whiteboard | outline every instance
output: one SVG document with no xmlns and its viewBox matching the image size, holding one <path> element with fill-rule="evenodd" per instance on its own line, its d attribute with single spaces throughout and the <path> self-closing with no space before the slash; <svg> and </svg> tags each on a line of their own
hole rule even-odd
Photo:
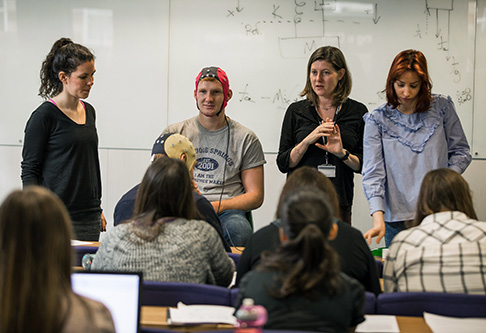
<svg viewBox="0 0 500 333">
<path fill-rule="evenodd" d="M 277 153 L 283 116 L 289 104 L 297 100 L 305 84 L 307 59 L 315 48 L 326 44 L 341 47 L 353 76 L 352 98 L 362 102 L 371 110 L 384 102 L 382 91 L 391 61 L 399 51 L 410 48 L 419 49 L 427 56 L 435 91 L 452 96 L 475 158 L 486 158 L 485 118 L 485 29 L 476 30 L 476 0 L 382 0 L 378 1 L 266 0 L 159 0 L 137 1 L 133 0 L 37 1 L 0 1 L 0 145 L 22 145 L 24 127 L 31 113 L 42 102 L 38 95 L 40 66 L 55 40 L 64 36 L 91 48 L 96 56 L 95 84 L 87 101 L 95 106 L 100 148 L 137 149 L 150 149 L 154 140 L 167 125 L 197 115 L 193 94 L 195 77 L 203 66 L 220 66 L 227 72 L 234 95 L 226 110 L 228 115 L 251 129 L 259 136 L 266 152 Z M 485 0 L 478 0 L 482 14 L 481 19 L 485 19 Z M 484 87 L 476 94 L 478 82 Z M 476 59 L 476 54 L 480 54 L 480 64 Z"/>
<path fill-rule="evenodd" d="M 94 85 L 87 101 L 95 107 L 100 147 L 121 148 L 151 148 L 154 141 L 162 130 L 167 118 L 167 87 L 169 8 L 168 0 L 147 0 L 147 7 L 142 1 L 87 0 L 83 2 L 75 0 L 55 1 L 0 1 L 0 145 L 21 145 L 24 138 L 24 127 L 30 115 L 43 100 L 37 95 L 40 83 L 39 73 L 41 65 L 56 39 L 67 37 L 90 48 L 96 56 L 95 65 L 96 69 Z"/>
<path fill-rule="evenodd" d="M 173 123 L 198 114 L 193 96 L 194 79 L 203 66 L 220 66 L 228 75 L 233 96 L 226 109 L 226 114 L 253 130 L 261 140 L 265 152 L 277 152 L 283 116 L 289 104 L 300 99 L 299 95 L 305 85 L 307 60 L 315 48 L 325 45 L 340 47 L 345 56 L 353 77 L 352 98 L 364 103 L 370 111 L 386 101 L 382 93 L 389 68 L 396 53 L 409 48 L 421 50 L 426 56 L 433 85 L 433 92 L 451 95 L 472 149 L 476 142 L 485 143 L 485 134 L 476 132 L 473 136 L 474 112 L 474 83 L 476 24 L 476 2 L 467 0 L 411 0 L 350 1 L 290 0 L 258 1 L 232 0 L 209 1 L 200 0 L 170 0 L 170 36 L 168 122 Z M 481 149 L 474 157 L 485 157 L 486 149 Z M 480 116 L 486 117 L 484 107 Z"/>
</svg>

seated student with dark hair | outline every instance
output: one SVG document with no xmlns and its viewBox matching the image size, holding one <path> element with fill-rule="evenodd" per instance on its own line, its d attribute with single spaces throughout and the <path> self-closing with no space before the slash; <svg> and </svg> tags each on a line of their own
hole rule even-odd
<svg viewBox="0 0 500 333">
<path fill-rule="evenodd" d="M 256 269 L 246 274 L 240 284 L 237 305 L 239 306 L 244 298 L 252 298 L 255 304 L 264 306 L 268 313 L 268 320 L 264 328 L 288 330 L 301 330 L 325 332 L 354 332 L 355 327 L 364 320 L 364 306 L 365 296 L 364 289 L 358 281 L 341 272 L 338 257 L 335 250 L 326 242 L 336 237 L 338 220 L 334 215 L 331 203 L 327 194 L 315 187 L 304 187 L 288 194 L 278 206 L 281 223 L 279 231 L 281 244 L 275 252 L 265 252 L 260 263 Z"/>
<path fill-rule="evenodd" d="M 193 146 L 189 139 L 180 134 L 175 134 L 170 133 L 160 135 L 155 141 L 152 150 L 152 161 L 153 163 L 160 158 L 167 157 L 177 159 L 185 162 L 192 176 L 193 170 L 196 164 L 196 159 L 197 155 Z M 214 227 L 221 238 L 223 242 L 224 247 L 227 252 L 231 252 L 230 246 L 225 241 L 220 220 L 211 203 L 203 196 L 199 192 L 193 180 L 193 194 L 196 206 L 199 213 L 197 218 L 205 221 Z M 137 195 L 140 183 L 123 195 L 116 205 L 114 212 L 114 226 L 132 218 Z"/>
<path fill-rule="evenodd" d="M 43 333 L 62 332 L 116 332 L 110 311 L 101 303 L 73 293 L 71 282 L 71 270 L 73 259 L 71 240 L 74 236 L 70 216 L 63 202 L 53 193 L 45 188 L 37 186 L 28 186 L 21 190 L 17 190 L 8 195 L 0 207 L 0 332 L 39 332 Z"/>
<path fill-rule="evenodd" d="M 232 281 L 235 268 L 234 262 L 228 255 L 224 248 L 220 237 L 212 226 L 201 220 L 196 220 L 197 212 L 192 193 L 192 180 L 185 163 L 176 159 L 160 158 L 149 166 L 140 185 L 135 206 L 134 215 L 132 219 L 113 228 L 107 232 L 96 254 L 91 267 L 92 270 L 117 271 L 141 271 L 146 280 L 196 283 L 229 286 Z"/>
<path fill-rule="evenodd" d="M 425 176 L 422 182 L 417 203 L 416 216 L 412 223 L 412 227 L 397 234 L 390 245 L 384 268 L 384 292 L 437 292 L 471 294 L 486 294 L 486 223 L 478 221 L 473 205 L 471 193 L 468 184 L 458 172 L 447 168 L 431 170 Z"/>
<path fill-rule="evenodd" d="M 338 252 L 342 272 L 357 280 L 364 286 L 365 290 L 378 294 L 381 292 L 378 272 L 375 261 L 365 240 L 361 232 L 346 223 L 338 223 L 338 234 L 336 238 L 327 241 Z M 260 261 L 261 253 L 266 250 L 274 250 L 280 245 L 279 234 L 280 222 L 278 220 L 259 230 L 252 235 L 238 262 L 236 284 L 238 285 L 245 274 L 254 268 Z M 336 191 L 332 184 L 327 177 L 316 169 L 311 167 L 301 167 L 293 172 L 287 180 L 282 190 L 279 201 L 281 203 L 285 197 L 305 186 L 312 186 L 328 194 L 330 203 L 333 209 L 334 216 L 338 218 L 338 203 Z M 276 218 L 280 218 L 280 213 L 278 210 Z"/>
</svg>

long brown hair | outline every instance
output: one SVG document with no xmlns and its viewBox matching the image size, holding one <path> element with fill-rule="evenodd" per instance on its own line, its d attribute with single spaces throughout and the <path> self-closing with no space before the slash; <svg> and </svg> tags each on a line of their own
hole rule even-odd
<svg viewBox="0 0 500 333">
<path fill-rule="evenodd" d="M 60 199 L 48 190 L 37 186 L 32 186 L 11 193 L 0 206 L 0 332 L 56 332 L 62 330 L 68 309 L 61 304 L 67 304 L 67 300 L 72 292 L 71 283 L 71 273 L 72 257 L 71 238 L 72 232 L 69 214 Z"/>
<path fill-rule="evenodd" d="M 462 212 L 472 219 L 478 219 L 473 206 L 472 196 L 469 186 L 463 177 L 455 171 L 448 168 L 442 168 L 430 171 L 425 176 L 422 182 L 417 203 L 416 216 L 412 223 L 412 226 L 418 226 L 426 216 L 442 211 L 458 211 Z"/>
<path fill-rule="evenodd" d="M 345 69 L 345 74 L 342 79 L 338 83 L 334 92 L 333 101 L 333 105 L 339 105 L 345 102 L 349 96 L 352 88 L 352 79 L 351 74 L 347 66 L 347 63 L 341 50 L 332 46 L 324 46 L 315 50 L 309 59 L 307 67 L 306 85 L 300 95 L 300 96 L 304 96 L 317 108 L 318 99 L 316 94 L 313 89 L 310 78 L 311 67 L 313 63 L 319 60 L 323 60 L 331 64 L 336 73 L 342 69 Z"/>
<path fill-rule="evenodd" d="M 411 50 L 405 50 L 398 54 L 393 61 L 388 74 L 385 91 L 388 104 L 394 108 L 398 107 L 400 103 L 393 85 L 401 76 L 405 71 L 409 70 L 415 72 L 419 77 L 421 81 L 421 86 L 417 100 L 415 111 L 415 113 L 424 112 L 429 109 L 432 98 L 431 91 L 432 87 L 432 83 L 429 75 L 427 63 L 425 56 L 421 51 Z"/>
<path fill-rule="evenodd" d="M 277 270 L 279 273 L 275 279 L 282 285 L 277 289 L 269 289 L 270 295 L 277 298 L 285 298 L 292 294 L 301 294 L 308 298 L 313 298 L 319 296 L 320 290 L 326 289 L 329 294 L 335 294 L 340 287 L 340 266 L 337 254 L 327 242 L 327 238 L 334 223 L 338 221 L 334 216 L 331 202 L 327 194 L 316 187 L 303 187 L 288 193 L 280 204 L 280 210 L 279 214 L 283 231 L 288 239 L 273 253 L 263 253 L 262 261 L 256 269 L 263 270 Z"/>
<path fill-rule="evenodd" d="M 161 230 L 162 226 L 161 219 L 169 217 L 172 218 L 179 218 L 192 219 L 196 218 L 198 211 L 194 202 L 191 179 L 189 172 L 185 163 L 179 160 L 163 157 L 151 164 L 147 170 L 139 187 L 137 198 L 134 209 L 134 222 L 142 231 L 136 230 L 139 237 L 151 240 L 155 238 Z"/>
</svg>

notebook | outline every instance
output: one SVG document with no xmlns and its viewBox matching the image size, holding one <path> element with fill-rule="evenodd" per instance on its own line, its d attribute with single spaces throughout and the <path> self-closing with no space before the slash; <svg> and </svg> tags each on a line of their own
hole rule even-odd
<svg viewBox="0 0 500 333">
<path fill-rule="evenodd" d="M 74 292 L 81 295 L 101 302 L 110 310 L 117 333 L 138 333 L 140 330 L 140 313 L 142 282 L 142 273 L 122 272 L 104 272 L 82 271 L 77 271 L 72 273 L 72 286 Z"/>
</svg>

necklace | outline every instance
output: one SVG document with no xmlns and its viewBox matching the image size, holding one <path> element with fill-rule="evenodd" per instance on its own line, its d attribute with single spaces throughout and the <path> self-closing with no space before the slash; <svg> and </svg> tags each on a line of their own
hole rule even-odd
<svg viewBox="0 0 500 333">
<path fill-rule="evenodd" d="M 328 111 L 334 108 L 334 107 L 335 106 L 331 105 L 327 107 L 324 107 L 320 106 L 320 109 L 323 109 L 324 111 Z"/>
</svg>

